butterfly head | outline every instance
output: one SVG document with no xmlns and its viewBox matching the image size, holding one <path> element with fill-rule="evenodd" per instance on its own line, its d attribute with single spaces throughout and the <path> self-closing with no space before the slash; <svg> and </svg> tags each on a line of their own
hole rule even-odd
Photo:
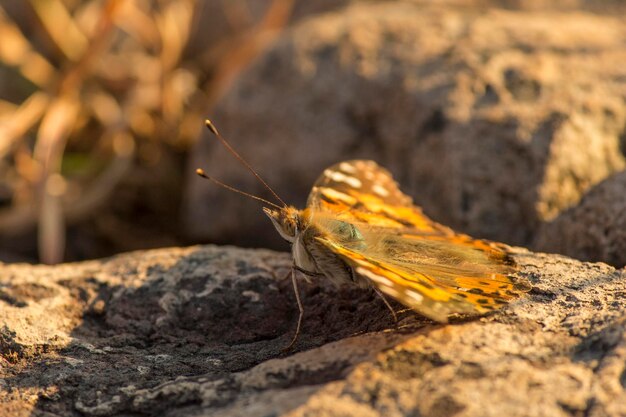
<svg viewBox="0 0 626 417">
<path fill-rule="evenodd" d="M 263 210 L 267 216 L 268 216 L 279 233 L 284 239 L 292 243 L 295 242 L 298 235 L 304 228 L 304 220 L 301 211 L 293 207 L 288 206 L 280 209 L 276 209 L 264 207 Z"/>
</svg>

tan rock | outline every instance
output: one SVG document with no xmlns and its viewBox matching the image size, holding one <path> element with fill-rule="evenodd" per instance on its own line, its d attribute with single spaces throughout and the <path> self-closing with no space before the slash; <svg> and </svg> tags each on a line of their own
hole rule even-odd
<svg viewBox="0 0 626 417">
<path fill-rule="evenodd" d="M 626 170 L 609 178 L 592 188 L 582 199 L 579 204 L 565 211 L 550 223 L 543 225 L 540 229 L 534 246 L 537 250 L 562 253 L 585 261 L 603 261 L 620 268 L 626 264 Z"/>
<path fill-rule="evenodd" d="M 531 242 L 538 226 L 578 202 L 582 194 L 591 186 L 626 166 L 619 144 L 626 122 L 626 83 L 624 75 L 626 28 L 620 16 L 570 11 L 522 11 L 487 8 L 470 13 L 467 8 L 402 2 L 362 3 L 303 21 L 288 32 L 237 81 L 212 117 L 220 129 L 287 202 L 302 206 L 314 180 L 324 168 L 341 159 L 369 157 L 392 170 L 406 191 L 436 220 L 473 235 L 519 244 Z M 249 245 L 280 244 L 255 204 L 194 178 L 189 181 L 186 210 L 190 234 L 196 238 Z M 210 137 L 201 139 L 190 165 L 205 168 L 209 174 L 241 188 L 267 196 L 255 179 Z"/>
<path fill-rule="evenodd" d="M 513 256 L 534 288 L 528 295 L 491 316 L 470 320 L 457 320 L 447 325 L 436 324 L 404 311 L 397 330 L 381 300 L 368 291 L 350 288 L 335 289 L 323 280 L 300 286 L 306 313 L 303 331 L 294 351 L 287 354 L 281 352 L 291 338 L 297 313 L 289 281 L 281 279 L 290 263 L 289 255 L 272 252 L 208 246 L 131 253 L 107 260 L 57 266 L 0 265 L 0 416 L 51 416 L 55 415 L 116 416 L 139 414 L 178 416 L 240 416 L 263 415 L 290 416 L 502 416 L 574 415 L 617 416 L 626 414 L 626 337 L 624 321 L 626 314 L 626 272 L 603 264 L 584 263 L 556 255 L 533 254 L 518 248 Z"/>
</svg>

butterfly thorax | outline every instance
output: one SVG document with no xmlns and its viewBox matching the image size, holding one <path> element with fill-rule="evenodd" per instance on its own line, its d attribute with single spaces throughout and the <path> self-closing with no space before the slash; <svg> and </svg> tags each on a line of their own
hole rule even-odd
<svg viewBox="0 0 626 417">
<path fill-rule="evenodd" d="M 359 246 L 364 244 L 364 240 L 360 231 L 351 223 L 318 215 L 309 209 L 299 210 L 293 207 L 286 207 L 280 210 L 264 208 L 264 211 L 268 216 L 281 236 L 292 245 L 292 252 L 295 265 L 302 271 L 315 275 L 323 275 L 338 285 L 345 283 L 362 283 L 358 278 L 351 267 L 336 254 L 329 250 L 327 246 L 320 242 L 319 238 L 327 238 L 331 236 L 333 240 Z"/>
</svg>

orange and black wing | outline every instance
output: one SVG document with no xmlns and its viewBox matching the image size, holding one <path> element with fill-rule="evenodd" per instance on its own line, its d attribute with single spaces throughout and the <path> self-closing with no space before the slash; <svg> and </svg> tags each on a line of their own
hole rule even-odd
<svg viewBox="0 0 626 417">
<path fill-rule="evenodd" d="M 449 314 L 484 314 L 502 307 L 509 301 L 530 290 L 530 285 L 526 280 L 513 277 L 514 268 L 506 263 L 497 261 L 481 249 L 453 243 L 422 240 L 391 235 L 381 235 L 378 231 L 374 235 L 364 232 L 361 240 L 349 242 L 327 236 L 316 238 L 333 252 L 337 254 L 361 276 L 366 278 L 381 291 L 423 315 L 439 322 L 446 322 Z"/>
<path fill-rule="evenodd" d="M 503 246 L 456 233 L 450 229 L 431 220 L 402 193 L 388 172 L 371 161 L 347 161 L 328 168 L 316 183 L 309 197 L 308 204 L 312 220 L 323 234 L 317 239 L 333 252 L 337 254 L 360 275 L 368 279 L 383 292 L 424 315 L 438 321 L 445 322 L 450 314 L 482 314 L 496 309 L 530 289 L 528 281 L 513 276 L 515 269 Z M 351 224 L 359 233 L 350 233 L 350 238 L 336 232 L 346 227 L 337 227 L 338 222 Z"/>
<path fill-rule="evenodd" d="M 423 214 L 422 210 L 414 205 L 411 198 L 400 191 L 398 186 L 389 172 L 372 161 L 364 160 L 352 160 L 336 164 L 326 169 L 315 183 L 308 198 L 307 207 L 313 212 L 320 212 L 334 215 L 339 219 L 350 223 L 359 222 L 366 223 L 370 225 L 398 229 L 405 229 L 425 234 L 444 236 L 453 234 L 452 230 L 433 221 Z"/>
</svg>

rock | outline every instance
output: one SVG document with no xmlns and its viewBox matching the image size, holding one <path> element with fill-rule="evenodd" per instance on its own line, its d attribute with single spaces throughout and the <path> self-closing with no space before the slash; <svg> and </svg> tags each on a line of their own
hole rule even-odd
<svg viewBox="0 0 626 417">
<path fill-rule="evenodd" d="M 550 223 L 543 225 L 538 234 L 534 247 L 538 250 L 562 253 L 582 260 L 593 261 L 602 261 L 618 267 L 626 266 L 626 171 L 613 176 L 592 188 L 582 199 L 578 205 L 565 211 Z"/>
<path fill-rule="evenodd" d="M 530 244 L 539 225 L 578 202 L 585 190 L 626 166 L 620 139 L 626 125 L 624 65 L 626 30 L 621 17 L 588 12 L 485 9 L 469 14 L 467 7 L 404 2 L 356 3 L 341 10 L 304 20 L 283 35 L 236 83 L 211 116 L 219 129 L 288 203 L 302 206 L 313 183 L 322 170 L 336 161 L 352 158 L 371 158 L 392 170 L 404 189 L 436 220 L 472 235 L 518 244 Z M 190 236 L 196 239 L 278 247 L 281 238 L 268 232 L 271 228 L 254 203 L 195 178 L 190 178 L 184 210 Z M 200 141 L 189 165 L 201 168 L 225 182 L 265 197 L 269 195 L 254 178 L 207 133 Z"/>
<path fill-rule="evenodd" d="M 194 20 L 196 24 L 192 31 L 192 38 L 186 49 L 186 55 L 199 57 L 211 49 L 215 49 L 218 42 L 224 43 L 232 40 L 246 31 L 253 28 L 260 23 L 270 10 L 272 3 L 249 0 L 243 0 L 237 3 L 224 3 L 213 1 L 198 2 L 195 12 Z M 350 0 L 298 0 L 292 6 L 290 16 L 286 24 L 290 25 L 298 20 L 345 6 Z"/>
<path fill-rule="evenodd" d="M 533 283 L 533 291 L 503 310 L 484 318 L 457 320 L 447 325 L 436 324 L 409 312 L 403 312 L 397 330 L 383 303 L 369 291 L 351 288 L 335 289 L 322 280 L 300 286 L 306 313 L 303 330 L 293 353 L 281 352 L 292 336 L 298 314 L 289 279 L 282 279 L 290 264 L 289 255 L 267 251 L 208 246 L 129 253 L 106 260 L 56 266 L 0 265 L 0 416 L 121 416 L 125 415 L 212 416 L 445 416 L 461 413 L 465 416 L 512 416 L 563 415 L 617 416 L 626 414 L 626 325 L 626 272 L 603 264 L 584 263 L 556 255 L 535 254 L 516 248 L 514 256 L 522 274 Z"/>
</svg>

